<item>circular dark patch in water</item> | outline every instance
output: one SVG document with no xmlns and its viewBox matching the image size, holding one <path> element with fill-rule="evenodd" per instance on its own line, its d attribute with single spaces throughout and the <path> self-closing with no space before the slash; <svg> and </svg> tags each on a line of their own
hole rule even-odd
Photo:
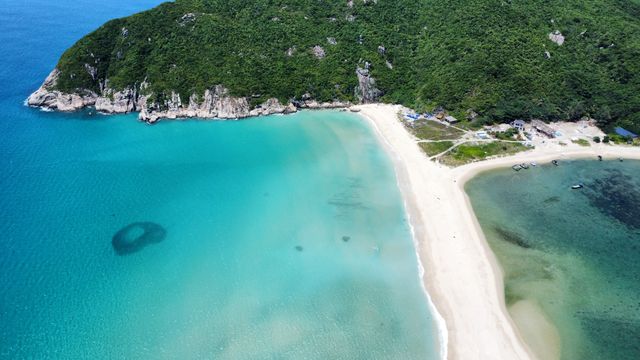
<svg viewBox="0 0 640 360">
<path fill-rule="evenodd" d="M 139 251 L 148 245 L 161 242 L 166 237 L 166 230 L 158 224 L 150 222 L 136 222 L 126 226 L 117 232 L 112 239 L 112 244 L 115 251 L 118 255 L 128 255 Z"/>
<path fill-rule="evenodd" d="M 296 250 L 300 252 L 304 251 L 303 250 L 303 247 L 298 245 L 298 246 L 295 247 Z"/>
<path fill-rule="evenodd" d="M 349 236 L 342 236 L 342 240 L 343 242 L 347 242 L 352 238 Z"/>
</svg>

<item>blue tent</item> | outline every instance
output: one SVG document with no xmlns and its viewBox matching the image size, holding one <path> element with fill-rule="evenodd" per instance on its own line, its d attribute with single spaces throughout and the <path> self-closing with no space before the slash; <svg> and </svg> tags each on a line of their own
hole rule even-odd
<svg viewBox="0 0 640 360">
<path fill-rule="evenodd" d="M 639 136 L 625 129 L 620 127 L 616 127 L 615 130 L 616 134 L 617 134 L 624 137 L 636 138 Z"/>
<path fill-rule="evenodd" d="M 419 115 L 417 114 L 405 114 L 405 119 L 406 119 L 410 121 L 414 121 L 419 119 Z"/>
</svg>

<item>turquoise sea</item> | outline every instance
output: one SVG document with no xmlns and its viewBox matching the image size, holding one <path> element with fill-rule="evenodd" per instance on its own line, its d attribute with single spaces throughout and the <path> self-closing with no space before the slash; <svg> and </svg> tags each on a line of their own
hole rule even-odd
<svg viewBox="0 0 640 360">
<path fill-rule="evenodd" d="M 515 172 L 509 168 L 487 172 L 478 176 L 467 183 L 466 189 L 483 230 L 505 273 L 505 295 L 508 306 L 522 300 L 530 300 L 538 304 L 560 333 L 562 359 L 640 359 L 640 161 L 612 161 L 580 160 L 576 161 L 561 161 L 559 166 L 546 165 Z M 583 182 L 584 189 L 572 190 L 571 185 Z"/>
<path fill-rule="evenodd" d="M 6 0 L 0 8 L 0 192 L 0 358 L 98 359 L 102 358 L 317 359 L 437 359 L 437 332 L 422 287 L 410 231 L 392 166 L 370 128 L 357 115 L 335 111 L 302 113 L 239 121 L 167 121 L 151 126 L 138 122 L 135 115 L 105 116 L 88 111 L 72 114 L 44 112 L 22 106 L 25 98 L 38 87 L 66 47 L 105 21 L 152 7 L 160 1 L 80 1 Z"/>
</svg>

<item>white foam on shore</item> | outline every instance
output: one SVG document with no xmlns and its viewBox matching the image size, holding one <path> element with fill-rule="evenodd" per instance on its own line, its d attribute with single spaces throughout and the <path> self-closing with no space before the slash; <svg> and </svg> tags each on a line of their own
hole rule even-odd
<svg viewBox="0 0 640 360">
<path fill-rule="evenodd" d="M 28 103 L 28 98 L 23 101 L 23 106 L 24 106 L 32 108 L 38 108 L 40 111 L 45 112 L 51 112 L 55 111 L 55 110 L 49 107 L 43 106 L 40 107 L 32 106 Z"/>
<path fill-rule="evenodd" d="M 407 204 L 403 194 L 403 204 L 405 213 L 409 221 L 408 222 L 414 246 L 414 249 L 419 270 L 420 283 L 428 303 L 431 312 L 434 318 L 438 332 L 438 344 L 440 352 L 440 359 L 445 360 L 447 359 L 448 351 L 447 352 L 448 344 L 448 331 L 444 317 L 440 314 L 431 298 L 425 285 L 424 274 L 425 276 L 425 269 L 423 265 L 418 251 L 419 245 L 417 238 L 415 234 L 414 227 L 411 221 L 411 216 L 407 208 Z M 399 188 L 401 189 L 399 181 L 396 173 L 396 181 Z"/>
<path fill-rule="evenodd" d="M 395 157 L 398 161 L 392 161 L 396 180 L 396 184 L 402 195 L 404 212 L 407 217 L 413 243 L 414 247 L 414 251 L 419 270 L 420 284 L 427 301 L 431 313 L 434 319 L 438 333 L 438 342 L 440 359 L 446 360 L 448 355 L 448 331 L 445 319 L 437 309 L 425 285 L 424 277 L 425 273 L 425 268 L 421 260 L 419 252 L 419 244 L 412 221 L 411 215 L 408 209 L 407 198 L 408 194 L 406 194 L 400 181 L 399 174 L 400 169 L 397 168 L 397 164 L 400 163 L 399 157 L 393 150 L 390 143 L 386 140 L 373 120 L 366 115 L 360 113 L 358 114 L 365 118 L 374 129 L 378 139 L 383 143 L 387 153 L 391 156 Z"/>
</svg>

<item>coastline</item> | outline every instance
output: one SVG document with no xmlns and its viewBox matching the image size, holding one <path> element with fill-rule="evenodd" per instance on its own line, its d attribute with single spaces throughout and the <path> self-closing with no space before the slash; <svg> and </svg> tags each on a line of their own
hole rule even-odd
<svg viewBox="0 0 640 360">
<path fill-rule="evenodd" d="M 87 108 L 94 108 L 97 112 L 107 114 L 124 114 L 137 112 L 139 120 L 151 124 L 164 119 L 169 120 L 195 118 L 223 120 L 233 120 L 278 114 L 287 114 L 294 113 L 301 109 L 325 109 L 348 108 L 354 105 L 347 101 L 319 102 L 311 98 L 310 94 L 305 94 L 301 100 L 292 100 L 283 105 L 277 98 L 271 98 L 252 108 L 248 97 L 235 97 L 230 95 L 229 90 L 221 85 L 217 85 L 207 90 L 202 94 L 192 94 L 186 102 L 174 90 L 163 106 L 150 100 L 150 94 L 146 94 L 149 85 L 145 82 L 119 91 L 107 87 L 101 88 L 100 94 L 88 89 L 80 89 L 73 93 L 64 93 L 55 89 L 60 75 L 59 69 L 54 68 L 38 89 L 31 94 L 23 103 L 27 106 L 49 111 L 72 112 Z"/>
<path fill-rule="evenodd" d="M 400 106 L 375 104 L 358 106 L 364 119 L 370 123 L 392 159 L 411 225 L 419 261 L 424 272 L 423 285 L 427 291 L 427 297 L 435 306 L 434 316 L 437 320 L 441 343 L 446 345 L 441 351 L 442 358 L 457 359 L 530 359 L 554 357 L 559 353 L 559 339 L 554 326 L 534 304 L 520 304 L 526 315 L 519 313 L 533 324 L 525 330 L 519 329 L 505 305 L 502 269 L 486 240 L 464 189 L 465 182 L 482 172 L 523 162 L 586 158 L 596 158 L 598 154 L 606 158 L 627 158 L 640 159 L 640 149 L 601 144 L 590 147 L 573 146 L 536 149 L 506 157 L 492 159 L 451 168 L 429 161 L 416 144 L 415 140 L 396 117 Z M 527 333 L 528 344 L 522 333 Z M 549 348 L 549 342 L 555 345 Z"/>
<path fill-rule="evenodd" d="M 397 116 L 402 107 L 397 105 L 369 104 L 352 106 L 369 123 L 393 163 L 398 186 L 401 192 L 415 247 L 423 289 L 438 330 L 440 359 L 555 359 L 559 353 L 560 339 L 553 324 L 534 302 L 519 304 L 520 318 L 532 323 L 531 328 L 523 330 L 505 304 L 502 268 L 489 246 L 464 189 L 466 182 L 485 171 L 530 161 L 547 162 L 556 159 L 596 158 L 598 154 L 608 158 L 640 159 L 640 148 L 635 148 L 601 144 L 584 147 L 571 144 L 561 147 L 535 149 L 505 157 L 490 159 L 452 168 L 429 161 L 412 136 L 402 125 Z M 534 344 L 549 346 L 550 341 L 554 345 L 548 350 Z"/>
</svg>

